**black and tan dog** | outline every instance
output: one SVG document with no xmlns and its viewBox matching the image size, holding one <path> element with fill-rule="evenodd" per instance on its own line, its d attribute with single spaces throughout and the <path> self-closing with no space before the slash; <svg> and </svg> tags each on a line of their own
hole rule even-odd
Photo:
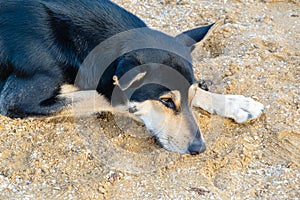
<svg viewBox="0 0 300 200">
<path fill-rule="evenodd" d="M 197 154 L 205 150 L 205 144 L 198 126 L 192 112 L 192 106 L 200 107 L 208 112 L 231 118 L 238 122 L 244 122 L 251 118 L 257 118 L 263 111 L 263 104 L 240 95 L 224 95 L 211 93 L 199 88 L 193 73 L 191 52 L 195 44 L 201 41 L 208 32 L 212 29 L 213 25 L 197 28 L 183 33 L 175 37 L 148 28 L 145 23 L 135 16 L 111 2 L 106 0 L 19 0 L 8 0 L 0 2 L 0 114 L 12 117 L 24 117 L 32 115 L 49 115 L 67 108 L 74 114 L 79 114 L 105 110 L 117 110 L 130 113 L 138 119 L 144 122 L 149 131 L 155 136 L 165 149 L 182 153 Z M 68 93 L 61 91 L 65 84 L 70 84 L 75 86 L 78 90 Z M 66 106 L 73 100 L 72 106 Z"/>
</svg>

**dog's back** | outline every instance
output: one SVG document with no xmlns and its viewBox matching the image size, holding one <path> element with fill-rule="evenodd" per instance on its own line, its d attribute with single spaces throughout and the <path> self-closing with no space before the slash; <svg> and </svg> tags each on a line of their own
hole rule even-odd
<svg viewBox="0 0 300 200">
<path fill-rule="evenodd" d="M 10 1 L 2 2 L 0 8 L 0 22 L 1 26 L 0 31 L 0 48 L 0 64 L 9 63 L 13 65 L 16 71 L 20 70 L 24 73 L 32 71 L 41 66 L 27 66 L 34 63 L 28 63 L 28 53 L 34 55 L 34 62 L 40 59 L 44 63 L 44 55 L 40 51 L 51 55 L 58 62 L 73 65 L 78 65 L 94 47 L 104 40 L 120 32 L 132 29 L 146 26 L 140 19 L 123 9 L 109 1 L 82 1 L 78 0 L 60 1 L 53 0 L 49 1 L 35 0 L 27 1 Z M 28 45 L 39 42 L 40 46 L 34 45 Z M 27 63 L 22 63 L 22 59 L 27 60 Z M 21 54 L 25 58 L 20 59 Z M 46 48 L 47 52 L 43 52 Z"/>
<path fill-rule="evenodd" d="M 63 82 L 73 83 L 80 65 L 91 50 L 97 45 L 106 39 L 118 33 L 128 30 L 142 27 L 146 27 L 145 23 L 135 16 L 111 2 L 105 0 L 101 1 L 87 0 L 88 1 L 76 0 L 63 1 L 55 0 L 46 1 L 40 0 L 15 1 L 9 0 L 0 3 L 0 113 L 9 116 L 23 116 L 29 113 L 34 114 L 48 114 L 60 108 L 63 103 L 59 101 L 56 97 Z M 17 95 L 20 100 L 15 100 Z"/>
</svg>

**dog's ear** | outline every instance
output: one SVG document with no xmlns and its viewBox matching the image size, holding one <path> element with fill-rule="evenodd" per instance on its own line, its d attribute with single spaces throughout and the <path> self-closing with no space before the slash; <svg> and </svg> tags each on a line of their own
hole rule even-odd
<svg viewBox="0 0 300 200">
<path fill-rule="evenodd" d="M 124 55 L 119 58 L 118 59 L 116 68 L 115 73 L 114 75 L 118 77 L 119 78 L 123 76 L 126 73 L 132 69 L 142 64 L 142 63 L 139 57 L 136 53 L 132 52 L 131 52 Z"/>
<path fill-rule="evenodd" d="M 111 98 L 111 104 L 115 106 L 118 105 L 128 105 L 132 92 L 134 91 L 142 85 L 144 77 L 145 77 L 147 73 L 146 71 L 142 72 L 140 72 L 137 70 L 133 69 L 120 78 L 116 75 L 113 76 L 114 86 L 115 84 L 116 88 Z"/>
<path fill-rule="evenodd" d="M 141 72 L 135 71 L 137 72 L 130 73 L 130 75 L 120 79 L 115 75 L 116 76 L 113 76 L 114 85 L 118 86 L 122 91 L 124 91 L 130 88 L 130 89 L 134 89 L 138 88 L 141 84 L 142 83 L 142 79 L 145 77 L 146 73 L 146 70 L 145 72 Z"/>
<path fill-rule="evenodd" d="M 134 53 L 129 53 L 119 58 L 118 63 L 116 67 L 115 73 L 112 79 L 113 79 L 113 84 L 116 86 L 111 97 L 111 104 L 115 106 L 124 105 L 128 105 L 129 100 L 132 93 L 134 91 L 142 85 L 145 77 L 147 73 L 145 72 L 147 71 L 142 68 L 138 66 L 142 65 L 142 64 L 138 56 Z"/>
<path fill-rule="evenodd" d="M 214 30 L 224 21 L 220 20 L 215 23 L 205 26 L 200 27 L 190 30 L 184 32 L 176 36 L 175 38 L 179 40 L 187 46 L 192 48 L 190 49 L 193 50 L 193 46 L 197 43 L 204 41 L 212 32 Z"/>
<path fill-rule="evenodd" d="M 142 65 L 141 61 L 135 53 L 130 53 L 127 55 L 125 55 L 121 57 L 119 61 L 116 69 L 115 74 L 113 77 L 114 85 L 118 86 L 122 91 L 124 91 L 130 88 L 132 89 L 138 87 L 146 74 L 146 72 L 142 70 L 139 66 Z"/>
</svg>

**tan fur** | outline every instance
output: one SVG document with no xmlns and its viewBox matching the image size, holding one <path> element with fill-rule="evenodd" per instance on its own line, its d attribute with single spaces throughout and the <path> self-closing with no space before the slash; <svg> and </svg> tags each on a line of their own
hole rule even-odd
<svg viewBox="0 0 300 200">
<path fill-rule="evenodd" d="M 171 98 L 173 101 L 177 109 L 180 110 L 181 106 L 181 99 L 180 92 L 176 90 L 174 90 L 172 91 L 167 93 L 161 96 L 160 95 L 160 99 L 167 99 Z"/>
<path fill-rule="evenodd" d="M 177 113 L 172 109 L 168 108 L 158 101 L 154 100 L 149 100 L 142 102 L 133 102 L 131 106 L 135 106 L 138 111 L 134 114 L 141 118 L 146 125 L 148 129 L 152 130 L 152 133 L 158 138 L 160 143 L 168 150 L 183 153 L 187 153 L 189 144 L 195 137 L 196 132 L 199 128 L 193 115 L 191 108 L 185 108 L 183 112 L 182 111 Z M 181 107 L 181 97 L 179 91 L 172 91 L 160 97 L 162 98 L 172 98 L 177 107 Z"/>
<path fill-rule="evenodd" d="M 240 123 L 246 121 L 250 118 L 257 118 L 263 111 L 263 105 L 250 98 L 247 98 L 241 95 L 225 95 L 212 93 L 199 88 L 197 84 L 190 85 L 188 93 L 188 98 L 186 99 L 176 90 L 168 92 L 160 96 L 160 100 L 167 102 L 170 99 L 175 103 L 176 109 L 169 108 L 161 102 L 157 100 L 148 100 L 141 102 L 128 102 L 119 107 L 112 107 L 108 101 L 95 90 L 78 91 L 74 88 L 65 85 L 60 96 L 71 101 L 70 106 L 58 116 L 77 116 L 88 115 L 97 112 L 106 111 L 130 114 L 129 110 L 134 111 L 130 116 L 136 120 L 144 122 L 149 131 L 156 137 L 165 149 L 181 153 L 190 153 L 188 148 L 195 139 L 196 133 L 200 133 L 198 140 L 204 142 L 199 128 L 192 111 L 192 106 L 199 107 L 211 113 L 218 114 L 222 116 L 231 118 Z M 139 80 L 145 76 L 145 72 L 137 75 L 128 83 L 119 84 L 118 77 L 114 77 L 115 84 L 122 89 L 130 87 L 134 82 Z"/>
</svg>

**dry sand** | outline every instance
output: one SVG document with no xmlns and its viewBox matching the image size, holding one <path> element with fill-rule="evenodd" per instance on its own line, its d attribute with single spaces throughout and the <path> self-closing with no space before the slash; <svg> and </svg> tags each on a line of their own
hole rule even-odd
<svg viewBox="0 0 300 200">
<path fill-rule="evenodd" d="M 208 149 L 205 153 L 196 156 L 182 155 L 166 151 L 156 144 L 142 125 L 120 116 L 114 116 L 108 113 L 103 113 L 82 118 L 66 118 L 44 119 L 39 118 L 19 119 L 0 118 L 0 199 L 300 199 L 300 193 L 300 36 L 300 5 L 298 1 L 276 1 L 232 0 L 214 1 L 187 0 L 177 1 L 116 0 L 114 1 L 142 18 L 149 26 L 172 35 L 199 25 L 211 23 L 222 17 L 225 22 L 204 44 L 197 46 L 193 53 L 195 72 L 199 79 L 210 80 L 213 84 L 212 91 L 223 93 L 241 94 L 255 98 L 266 106 L 266 113 L 257 120 L 244 124 L 237 124 L 230 120 L 209 114 L 196 108 L 195 113 L 205 138 Z"/>
</svg>

